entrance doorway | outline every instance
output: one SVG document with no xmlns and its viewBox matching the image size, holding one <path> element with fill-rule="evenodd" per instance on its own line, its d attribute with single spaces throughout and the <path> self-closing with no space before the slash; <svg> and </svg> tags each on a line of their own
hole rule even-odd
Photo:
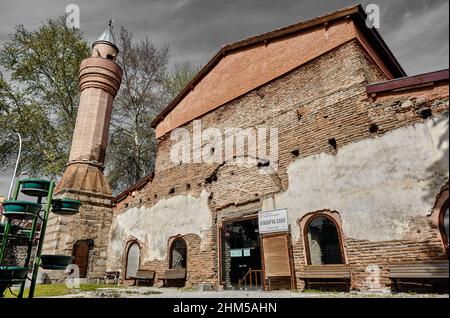
<svg viewBox="0 0 450 318">
<path fill-rule="evenodd" d="M 223 224 L 221 237 L 222 253 L 222 264 L 221 279 L 226 288 L 233 289 L 245 288 L 248 289 L 262 289 L 262 273 L 260 239 L 259 234 L 258 219 L 256 217 L 248 219 L 229 222 Z"/>
<path fill-rule="evenodd" d="M 73 255 L 72 255 L 74 258 L 73 263 L 77 265 L 79 268 L 80 278 L 86 278 L 87 274 L 89 257 L 89 247 L 88 240 L 79 240 L 74 244 L 73 251 Z"/>
</svg>

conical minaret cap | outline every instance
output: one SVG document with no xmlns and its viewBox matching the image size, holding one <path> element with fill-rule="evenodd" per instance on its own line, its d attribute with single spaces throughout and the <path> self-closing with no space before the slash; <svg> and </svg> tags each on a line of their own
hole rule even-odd
<svg viewBox="0 0 450 318">
<path fill-rule="evenodd" d="M 93 44 L 93 48 L 96 44 L 101 43 L 108 44 L 112 46 L 118 53 L 119 51 L 115 43 L 115 41 L 113 29 L 113 21 L 111 20 L 109 20 L 109 22 L 108 26 L 104 31 Z"/>
</svg>

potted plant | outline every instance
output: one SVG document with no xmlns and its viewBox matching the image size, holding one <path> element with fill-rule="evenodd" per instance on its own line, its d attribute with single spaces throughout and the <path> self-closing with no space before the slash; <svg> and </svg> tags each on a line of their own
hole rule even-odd
<svg viewBox="0 0 450 318">
<path fill-rule="evenodd" d="M 0 266 L 0 297 L 1 297 L 6 289 L 15 284 L 17 284 L 23 282 L 26 278 L 29 268 L 25 267 L 9 266 Z"/>
<path fill-rule="evenodd" d="M 65 269 L 68 265 L 72 263 L 74 257 L 70 256 L 62 255 L 41 255 L 41 267 L 45 269 L 53 269 L 60 270 Z"/>
<path fill-rule="evenodd" d="M 50 186 L 50 181 L 41 179 L 31 178 L 27 178 L 29 179 L 25 179 L 21 180 L 22 184 L 21 192 L 29 196 L 38 197 L 43 197 L 48 195 L 48 191 Z"/>
<path fill-rule="evenodd" d="M 2 204 L 4 209 L 3 215 L 9 218 L 22 219 L 32 219 L 36 217 L 41 209 L 41 205 L 37 203 L 27 201 L 23 201 L 7 200 Z"/>
<path fill-rule="evenodd" d="M 81 202 L 77 200 L 69 199 L 54 199 L 52 203 L 52 212 L 56 214 L 65 215 L 72 215 L 78 213 Z"/>
</svg>

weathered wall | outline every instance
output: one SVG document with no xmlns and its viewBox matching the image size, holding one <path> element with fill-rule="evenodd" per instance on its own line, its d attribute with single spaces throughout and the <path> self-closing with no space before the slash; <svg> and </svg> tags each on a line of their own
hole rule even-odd
<svg viewBox="0 0 450 318">
<path fill-rule="evenodd" d="M 172 209 L 193 210 L 182 206 L 180 202 L 208 194 L 199 211 L 208 211 L 210 223 L 198 226 L 199 219 L 193 221 L 192 238 L 188 238 L 188 277 L 197 277 L 188 283 L 218 282 L 218 250 L 217 229 L 223 219 L 253 214 L 263 208 L 288 207 L 293 238 L 293 252 L 298 288 L 303 286 L 299 276 L 306 259 L 298 221 L 305 213 L 328 209 L 334 210 L 341 215 L 347 260 L 354 273 L 353 288 L 364 288 L 367 264 L 375 260 L 383 268 L 383 284 L 388 285 L 385 255 L 392 259 L 437 259 L 445 257 L 435 229 L 428 223 L 428 215 L 436 196 L 448 177 L 448 169 L 442 163 L 448 155 L 448 141 L 442 140 L 448 120 L 448 83 L 391 94 L 372 100 L 366 95 L 366 84 L 387 79 L 363 51 L 357 42 L 353 41 L 317 58 L 286 75 L 201 117 L 202 127 L 230 128 L 278 127 L 278 170 L 269 175 L 260 174 L 258 165 L 249 166 L 175 163 L 170 160 L 170 151 L 173 143 L 167 135 L 159 139 L 154 179 L 114 210 L 116 230 L 125 224 L 115 237 L 115 247 L 109 247 L 115 260 L 122 259 L 121 266 L 125 264 L 126 242 L 138 236 L 142 243 L 142 253 L 146 253 L 142 267 L 154 269 L 159 273 L 167 267 L 167 251 L 171 235 L 186 234 L 184 223 L 172 218 L 173 228 L 162 225 L 161 233 L 164 237 L 159 246 L 147 246 L 145 233 L 161 231 L 148 220 L 165 210 L 168 216 L 175 215 Z M 431 119 L 424 119 L 420 112 L 425 109 L 431 111 Z M 210 241 L 203 242 L 205 233 L 209 226 Z M 157 261 L 150 260 L 149 253 L 165 259 Z M 198 257 L 201 243 L 208 247 Z M 125 220 L 128 213 L 140 221 Z M 328 142 L 334 138 L 337 145 L 335 150 Z M 195 262 L 189 264 L 189 255 L 192 251 Z M 205 212 L 197 212 L 200 220 L 204 220 Z M 192 133 L 192 124 L 182 126 Z M 207 151 L 211 146 L 205 142 L 201 146 Z M 163 223 L 171 218 L 163 217 Z"/>
<path fill-rule="evenodd" d="M 166 257 L 168 244 L 170 238 L 177 235 L 194 234 L 199 236 L 204 247 L 208 244 L 210 239 L 209 234 L 212 224 L 211 215 L 208 205 L 208 198 L 209 194 L 203 190 L 199 197 L 195 197 L 190 195 L 180 195 L 161 200 L 151 207 L 131 208 L 116 216 L 111 226 L 109 247 L 108 252 L 108 268 L 115 269 L 120 266 L 125 245 L 131 236 L 146 247 L 142 250 L 141 259 L 142 264 L 155 260 L 163 261 Z"/>
<path fill-rule="evenodd" d="M 323 209 L 339 211 L 343 222 L 343 230 L 346 236 L 356 239 L 375 241 L 393 240 L 403 238 L 410 229 L 410 222 L 415 217 L 429 214 L 434 204 L 434 198 L 448 178 L 448 117 L 444 116 L 411 126 L 400 128 L 375 138 L 370 138 L 341 147 L 335 155 L 323 153 L 296 160 L 288 167 L 289 188 L 284 192 L 275 195 L 275 208 L 288 208 L 290 222 L 294 227 L 298 219 L 307 213 Z M 295 229 L 292 233 L 295 239 L 299 237 L 299 230 Z M 430 169 L 435 165 L 436 169 Z"/>
</svg>

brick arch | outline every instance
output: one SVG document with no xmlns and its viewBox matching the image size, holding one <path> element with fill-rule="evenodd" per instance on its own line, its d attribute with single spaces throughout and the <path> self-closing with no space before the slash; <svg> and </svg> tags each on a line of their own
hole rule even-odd
<svg viewBox="0 0 450 318">
<path fill-rule="evenodd" d="M 234 156 L 232 162 L 226 162 L 218 166 L 206 180 L 210 180 L 209 189 L 211 193 L 214 193 L 214 197 L 211 202 L 211 207 L 217 210 L 226 208 L 230 206 L 242 205 L 261 200 L 265 195 L 278 192 L 283 190 L 281 178 L 275 169 L 270 165 L 266 166 L 267 161 L 258 157 L 248 156 Z M 238 163 L 233 161 L 237 159 L 242 159 L 246 163 Z M 265 169 L 266 173 L 262 174 L 260 169 Z M 251 180 L 254 182 L 247 182 Z"/>
<path fill-rule="evenodd" d="M 186 287 L 190 287 L 196 284 L 205 283 L 215 283 L 215 280 L 208 276 L 212 267 L 212 262 L 211 255 L 205 255 L 205 253 L 201 251 L 200 246 L 202 241 L 199 235 L 191 233 L 187 234 L 179 234 L 170 237 L 167 242 L 166 253 L 166 257 L 164 261 L 164 269 L 168 269 L 171 261 L 170 250 L 173 242 L 177 239 L 182 239 L 185 241 L 187 249 L 186 274 Z"/>
<path fill-rule="evenodd" d="M 449 186 L 448 181 L 441 189 L 439 193 L 436 197 L 435 204 L 430 215 L 431 223 L 433 228 L 437 233 L 437 235 L 446 254 L 449 256 L 448 251 L 448 237 L 446 242 L 442 226 L 443 218 L 445 210 L 449 205 Z"/>
<path fill-rule="evenodd" d="M 128 238 L 123 251 L 122 253 L 122 257 L 121 274 L 123 280 L 125 281 L 127 280 L 126 276 L 126 272 L 128 259 L 128 255 L 131 245 L 136 244 L 138 245 L 139 249 L 139 263 L 138 268 L 140 268 L 141 264 L 141 258 L 143 247 L 143 243 L 140 242 L 136 237 L 132 236 Z"/>
<path fill-rule="evenodd" d="M 345 239 L 344 233 L 342 228 L 342 220 L 339 212 L 330 210 L 320 210 L 318 211 L 310 212 L 305 215 L 296 221 L 300 229 L 300 239 L 303 246 L 303 250 L 304 264 L 309 264 L 309 246 L 307 238 L 307 233 L 306 229 L 309 225 L 311 221 L 318 217 L 324 217 L 328 219 L 335 225 L 337 232 L 339 241 L 339 245 L 342 257 L 343 264 L 348 264 L 348 258 L 346 250 Z"/>
<path fill-rule="evenodd" d="M 174 244 L 177 241 L 182 241 L 184 244 L 186 248 L 185 256 L 186 260 L 185 261 L 186 265 L 186 269 L 187 271 L 189 257 L 188 256 L 189 249 L 187 241 L 182 235 L 179 235 L 169 238 L 168 247 L 167 259 L 168 263 L 167 264 L 167 268 L 171 268 L 172 266 L 172 252 Z"/>
</svg>

